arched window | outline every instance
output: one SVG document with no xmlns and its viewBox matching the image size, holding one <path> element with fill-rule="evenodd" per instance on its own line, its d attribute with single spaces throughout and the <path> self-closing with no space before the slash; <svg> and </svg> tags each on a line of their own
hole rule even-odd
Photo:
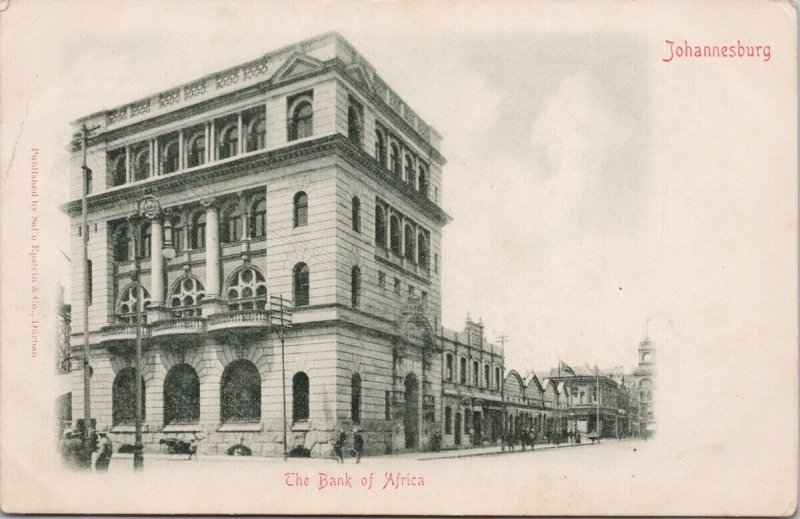
<svg viewBox="0 0 800 519">
<path fill-rule="evenodd" d="M 407 224 L 404 229 L 405 239 L 405 248 L 404 252 L 405 258 L 411 261 L 416 261 L 415 246 L 415 235 L 414 230 L 412 226 Z"/>
<path fill-rule="evenodd" d="M 489 388 L 491 387 L 490 382 L 491 374 L 490 370 L 490 366 L 486 363 L 484 366 L 484 387 L 488 389 Z"/>
<path fill-rule="evenodd" d="M 426 170 L 424 166 L 420 165 L 419 168 L 419 191 L 427 196 L 428 190 L 428 179 Z"/>
<path fill-rule="evenodd" d="M 150 173 L 150 155 L 148 147 L 144 147 L 135 154 L 134 167 L 134 180 L 137 181 L 143 180 L 149 177 Z"/>
<path fill-rule="evenodd" d="M 361 400 L 362 393 L 361 378 L 358 373 L 354 373 L 351 378 L 351 419 L 354 424 L 360 424 Z"/>
<path fill-rule="evenodd" d="M 166 174 L 173 173 L 179 169 L 179 144 L 177 139 L 165 144 L 161 151 L 161 173 Z"/>
<path fill-rule="evenodd" d="M 358 197 L 354 196 L 352 199 L 351 213 L 351 217 L 352 229 L 356 232 L 360 232 L 361 219 L 360 206 L 360 201 Z"/>
<path fill-rule="evenodd" d="M 130 260 L 130 238 L 127 224 L 122 224 L 114 231 L 114 248 L 113 253 L 114 261 L 121 262 Z"/>
<path fill-rule="evenodd" d="M 260 238 L 265 236 L 266 232 L 266 203 L 265 199 L 261 198 L 254 203 L 252 207 L 250 222 L 250 237 L 255 238 Z"/>
<path fill-rule="evenodd" d="M 496 366 L 495 371 L 495 389 L 500 390 L 501 388 L 501 383 L 500 368 Z"/>
<path fill-rule="evenodd" d="M 140 236 L 140 240 L 138 249 L 138 253 L 140 258 L 149 258 L 151 255 L 151 226 L 149 222 L 147 222 L 141 225 Z"/>
<path fill-rule="evenodd" d="M 395 143 L 391 143 L 390 148 L 390 168 L 395 177 L 400 177 L 401 173 L 401 169 L 400 156 L 398 147 Z"/>
<path fill-rule="evenodd" d="M 204 130 L 201 130 L 189 136 L 187 150 L 187 168 L 195 167 L 205 163 L 206 155 L 206 139 Z"/>
<path fill-rule="evenodd" d="M 395 215 L 390 216 L 390 247 L 393 252 L 398 255 L 402 255 L 401 244 L 401 234 L 400 219 Z"/>
<path fill-rule="evenodd" d="M 472 369 L 472 373 L 473 377 L 472 384 L 475 388 L 479 386 L 479 382 L 480 372 L 479 365 L 477 361 L 473 361 Z"/>
<path fill-rule="evenodd" d="M 307 225 L 308 219 L 308 195 L 304 192 L 298 192 L 294 198 L 294 227 L 299 227 Z"/>
<path fill-rule="evenodd" d="M 381 166 L 386 167 L 386 154 L 385 139 L 383 134 L 380 130 L 376 130 L 375 143 L 375 159 L 379 162 Z"/>
<path fill-rule="evenodd" d="M 131 323 L 135 321 L 135 317 L 137 305 L 137 300 L 135 288 L 135 284 L 131 284 L 123 290 L 119 298 L 116 308 L 116 314 L 121 321 Z M 139 294 L 142 298 L 142 315 L 144 315 L 144 310 L 150 305 L 150 296 L 146 289 L 140 286 Z"/>
<path fill-rule="evenodd" d="M 416 186 L 416 177 L 413 159 L 408 153 L 405 157 L 405 171 L 406 181 L 413 186 Z"/>
<path fill-rule="evenodd" d="M 382 247 L 386 247 L 386 221 L 385 210 L 380 205 L 376 205 L 375 210 L 375 239 L 376 245 Z"/>
<path fill-rule="evenodd" d="M 467 384 L 467 363 L 466 358 L 462 357 L 459 360 L 459 369 L 460 367 L 459 379 L 461 384 Z"/>
<path fill-rule="evenodd" d="M 219 152 L 217 157 L 220 159 L 224 159 L 235 156 L 238 152 L 238 127 L 236 123 L 232 123 L 223 129 L 220 133 L 218 147 Z"/>
<path fill-rule="evenodd" d="M 446 356 L 446 380 L 453 381 L 453 373 L 454 363 L 452 354 L 448 353 Z"/>
<path fill-rule="evenodd" d="M 267 300 L 267 287 L 264 275 L 257 268 L 250 266 L 246 266 L 234 274 L 231 279 L 226 290 L 228 306 L 231 311 L 251 309 L 257 309 L 262 310 L 266 308 Z"/>
<path fill-rule="evenodd" d="M 352 104 L 348 108 L 348 139 L 359 147 L 362 145 L 362 127 L 361 116 L 358 107 Z"/>
<path fill-rule="evenodd" d="M 136 417 L 136 397 L 135 370 L 132 368 L 124 368 L 119 371 L 114 380 L 112 391 L 112 419 L 113 425 L 131 425 L 135 423 Z M 145 386 L 143 376 L 141 382 L 142 387 L 141 398 L 142 418 L 145 419 Z"/>
<path fill-rule="evenodd" d="M 178 364 L 170 369 L 165 378 L 163 394 L 164 404 L 164 421 L 165 425 L 174 424 L 198 424 L 200 411 L 200 383 L 199 378 L 195 370 L 187 364 Z"/>
<path fill-rule="evenodd" d="M 221 211 L 220 232 L 220 238 L 222 243 L 231 243 L 239 241 L 242 239 L 242 217 L 241 213 L 235 205 L 228 205 Z"/>
<path fill-rule="evenodd" d="M 289 141 L 311 137 L 313 133 L 313 109 L 310 99 L 304 98 L 295 103 L 290 111 L 289 132 Z"/>
<path fill-rule="evenodd" d="M 205 247 L 205 237 L 206 215 L 205 211 L 199 211 L 194 216 L 191 223 L 191 249 L 201 249 Z"/>
<path fill-rule="evenodd" d="M 221 418 L 224 423 L 233 422 L 246 423 L 259 422 L 261 417 L 261 378 L 257 368 L 251 361 L 240 359 L 229 364 L 223 372 L 221 380 Z"/>
<path fill-rule="evenodd" d="M 310 276 L 309 267 L 304 263 L 298 263 L 294 268 L 293 272 L 294 288 L 294 303 L 295 307 L 308 306 L 310 299 Z"/>
<path fill-rule="evenodd" d="M 361 273 L 359 267 L 355 266 L 351 270 L 351 304 L 353 308 L 358 308 L 360 300 Z"/>
<path fill-rule="evenodd" d="M 116 156 L 112 163 L 112 182 L 113 186 L 117 186 L 125 184 L 127 181 L 126 158 L 124 150 Z"/>
<path fill-rule="evenodd" d="M 193 276 L 187 275 L 178 280 L 173 286 L 169 301 L 169 305 L 173 315 L 176 317 L 183 317 L 202 316 L 202 311 L 201 305 L 205 295 L 204 287 L 200 280 Z"/>
<path fill-rule="evenodd" d="M 309 419 L 309 377 L 303 372 L 297 372 L 292 379 L 293 394 L 292 421 L 296 422 Z"/>
<path fill-rule="evenodd" d="M 427 271 L 430 267 L 429 262 L 429 256 L 430 258 L 428 240 L 424 232 L 420 232 L 418 236 L 418 260 L 420 267 Z"/>
<path fill-rule="evenodd" d="M 263 149 L 266 144 L 266 124 L 264 116 L 260 116 L 251 121 L 247 129 L 247 138 L 246 140 L 248 152 Z"/>
</svg>

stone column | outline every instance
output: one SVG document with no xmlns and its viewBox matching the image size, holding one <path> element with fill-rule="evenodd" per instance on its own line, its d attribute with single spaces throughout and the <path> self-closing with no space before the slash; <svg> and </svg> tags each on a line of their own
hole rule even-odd
<svg viewBox="0 0 800 519">
<path fill-rule="evenodd" d="M 237 150 L 236 154 L 241 155 L 246 148 L 244 145 L 243 116 L 242 112 L 239 112 L 237 118 Z"/>
<path fill-rule="evenodd" d="M 216 199 L 203 200 L 203 204 L 206 208 L 206 271 L 205 290 L 206 294 L 203 303 L 203 314 L 206 316 L 222 311 L 222 303 L 220 293 L 220 251 L 219 228 L 219 208 Z"/>
<path fill-rule="evenodd" d="M 165 304 L 165 299 L 163 278 L 164 274 L 163 237 L 162 222 L 160 217 L 154 219 L 150 221 L 151 229 L 151 302 L 146 311 L 147 318 L 150 323 L 160 320 L 171 318 Z"/>
</svg>

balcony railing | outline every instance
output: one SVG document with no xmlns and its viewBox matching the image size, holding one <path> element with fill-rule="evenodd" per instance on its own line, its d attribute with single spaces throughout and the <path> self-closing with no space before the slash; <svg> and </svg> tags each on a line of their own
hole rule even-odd
<svg viewBox="0 0 800 519">
<path fill-rule="evenodd" d="M 136 324 L 130 323 L 122 323 L 118 324 L 114 324 L 101 328 L 102 343 L 108 343 L 130 341 L 134 341 L 136 338 Z M 142 325 L 141 330 L 141 336 L 144 340 L 149 337 L 149 329 L 147 325 Z"/>
<path fill-rule="evenodd" d="M 257 329 L 265 329 L 269 327 L 270 323 L 270 317 L 268 312 L 264 310 L 252 309 L 247 309 L 214 314 L 210 315 L 207 322 L 207 328 L 208 332 L 215 332 L 242 329 L 250 330 Z"/>
<path fill-rule="evenodd" d="M 205 333 L 206 318 L 202 317 L 184 317 L 180 318 L 163 320 L 153 322 L 150 326 L 151 334 L 152 338 L 179 335 L 195 335 Z"/>
</svg>

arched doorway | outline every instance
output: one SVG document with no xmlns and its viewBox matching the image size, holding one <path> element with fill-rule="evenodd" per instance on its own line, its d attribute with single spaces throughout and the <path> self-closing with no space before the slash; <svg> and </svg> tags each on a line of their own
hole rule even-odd
<svg viewBox="0 0 800 519">
<path fill-rule="evenodd" d="M 408 449 L 415 449 L 418 445 L 419 426 L 418 419 L 418 383 L 414 374 L 408 374 L 405 380 L 405 406 L 404 419 L 405 447 Z"/>
</svg>

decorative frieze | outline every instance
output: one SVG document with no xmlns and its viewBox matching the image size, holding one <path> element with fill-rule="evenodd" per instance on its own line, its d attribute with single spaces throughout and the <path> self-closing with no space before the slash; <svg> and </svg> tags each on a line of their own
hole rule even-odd
<svg viewBox="0 0 800 519">
<path fill-rule="evenodd" d="M 243 75 L 245 80 L 266 74 L 268 70 L 268 60 L 264 59 L 259 61 L 245 65 L 243 68 Z"/>
<path fill-rule="evenodd" d="M 134 117 L 142 115 L 148 113 L 150 110 L 150 100 L 148 99 L 131 105 L 131 116 Z"/>
<path fill-rule="evenodd" d="M 206 91 L 206 82 L 204 78 L 203 80 L 193 83 L 184 87 L 184 101 L 200 95 L 204 94 Z"/>
<path fill-rule="evenodd" d="M 128 115 L 128 111 L 127 106 L 119 109 L 111 111 L 107 115 L 107 124 L 111 125 L 116 123 L 127 119 Z"/>
<path fill-rule="evenodd" d="M 159 104 L 161 108 L 166 107 L 178 103 L 180 100 L 180 89 L 175 89 L 170 91 L 159 94 Z"/>
<path fill-rule="evenodd" d="M 239 80 L 238 68 L 237 70 L 235 70 L 224 72 L 216 76 L 216 89 L 224 88 L 237 83 Z"/>
</svg>

